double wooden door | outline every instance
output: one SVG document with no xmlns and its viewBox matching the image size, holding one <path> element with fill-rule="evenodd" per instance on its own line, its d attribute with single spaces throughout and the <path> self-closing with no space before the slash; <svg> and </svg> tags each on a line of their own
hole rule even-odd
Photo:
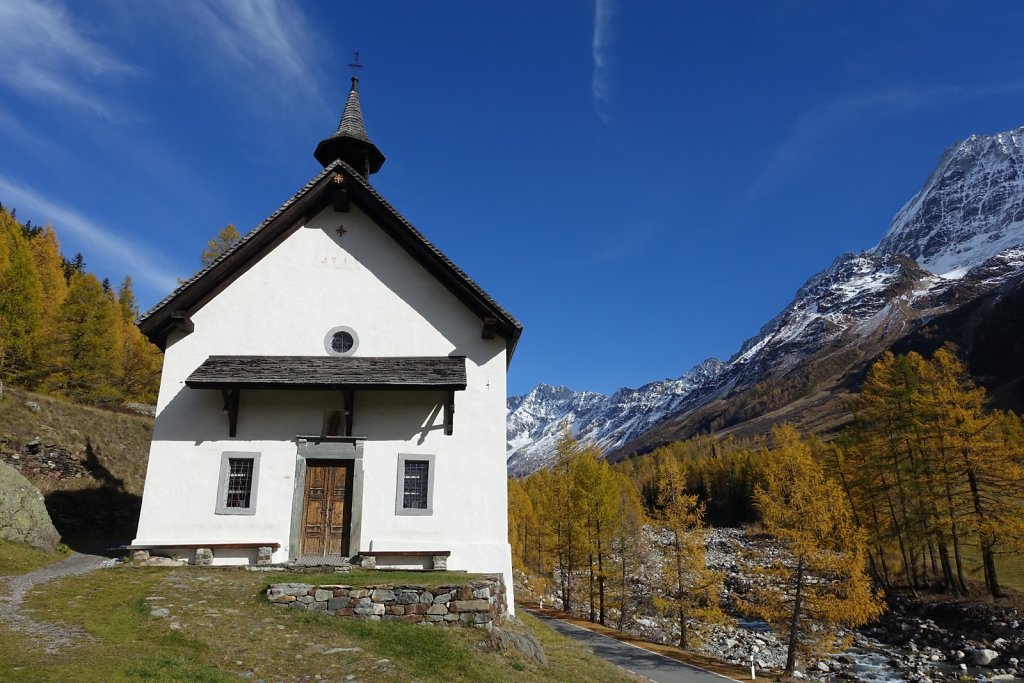
<svg viewBox="0 0 1024 683">
<path fill-rule="evenodd" d="M 307 460 L 306 466 L 301 539 L 301 555 L 306 556 L 330 556 L 335 555 L 348 556 L 351 515 L 351 492 L 353 473 L 352 461 L 340 460 Z"/>
</svg>

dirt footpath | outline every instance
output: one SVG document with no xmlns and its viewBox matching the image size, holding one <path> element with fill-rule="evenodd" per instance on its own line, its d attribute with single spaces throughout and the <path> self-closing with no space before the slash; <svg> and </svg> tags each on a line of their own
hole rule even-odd
<svg viewBox="0 0 1024 683">
<path fill-rule="evenodd" d="M 112 560 L 101 555 L 87 553 L 76 553 L 61 561 L 26 574 L 12 577 L 0 577 L 0 590 L 5 591 L 0 596 L 0 622 L 14 630 L 28 634 L 49 653 L 57 653 L 81 639 L 90 637 L 79 628 L 57 623 L 36 621 L 23 610 L 24 599 L 35 585 L 51 580 L 90 572 L 111 564 Z"/>
</svg>

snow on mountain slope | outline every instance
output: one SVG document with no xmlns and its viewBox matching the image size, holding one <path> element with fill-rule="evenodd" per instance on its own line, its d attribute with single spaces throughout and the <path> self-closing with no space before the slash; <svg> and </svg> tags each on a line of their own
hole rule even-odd
<svg viewBox="0 0 1024 683">
<path fill-rule="evenodd" d="M 541 383 L 526 395 L 509 398 L 507 415 L 508 467 L 510 474 L 524 474 L 551 464 L 555 458 L 555 444 L 568 428 L 576 439 L 595 443 L 607 451 L 620 446 L 675 410 L 681 400 L 719 373 L 723 363 L 710 358 L 677 379 L 651 383 L 637 389 L 622 388 L 609 397 L 595 392 L 574 392 L 564 387 L 555 388 Z"/>
<path fill-rule="evenodd" d="M 930 271 L 947 278 L 955 278 L 1006 249 L 1024 243 L 1024 127 L 991 136 L 973 136 L 949 148 L 924 186 L 903 208 L 893 220 L 889 231 L 875 249 L 876 253 L 896 253 L 908 256 Z"/>
<path fill-rule="evenodd" d="M 1024 271 L 1024 128 L 989 136 L 973 136 L 949 148 L 921 190 L 898 212 L 883 240 L 871 251 L 840 256 L 825 270 L 811 277 L 798 291 L 792 302 L 753 337 L 726 363 L 708 360 L 677 379 L 651 383 L 637 389 L 622 389 L 609 396 L 541 385 L 525 396 L 508 399 L 508 469 L 511 474 L 526 474 L 552 462 L 555 443 L 567 427 L 579 439 L 593 442 L 611 453 L 660 423 L 770 379 L 782 377 L 813 358 L 836 349 L 861 349 L 865 359 L 930 318 L 962 305 Z"/>
</svg>

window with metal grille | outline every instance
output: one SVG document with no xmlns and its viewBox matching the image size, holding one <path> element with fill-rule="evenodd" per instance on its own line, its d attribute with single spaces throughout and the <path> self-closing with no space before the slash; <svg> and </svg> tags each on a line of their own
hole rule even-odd
<svg viewBox="0 0 1024 683">
<path fill-rule="evenodd" d="M 254 452 L 230 451 L 221 453 L 220 479 L 218 485 L 215 513 L 227 515 L 254 515 L 256 510 L 260 465 L 260 453 Z"/>
<path fill-rule="evenodd" d="M 405 460 L 404 468 L 403 509 L 420 509 L 424 510 L 428 508 L 428 492 L 429 462 L 424 460 Z"/>
<path fill-rule="evenodd" d="M 229 466 L 225 505 L 229 508 L 249 508 L 252 488 L 252 479 L 254 460 L 250 458 L 229 458 Z"/>
</svg>

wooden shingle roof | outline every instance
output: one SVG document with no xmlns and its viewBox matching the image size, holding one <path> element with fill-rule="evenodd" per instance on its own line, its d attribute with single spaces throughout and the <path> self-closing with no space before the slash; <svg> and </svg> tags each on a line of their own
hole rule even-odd
<svg viewBox="0 0 1024 683">
<path fill-rule="evenodd" d="M 261 223 L 220 256 L 183 283 L 172 293 L 139 318 L 138 324 L 142 332 L 154 343 L 163 348 L 168 334 L 175 329 L 189 329 L 189 317 L 284 239 L 331 204 L 332 192 L 342 180 L 351 200 L 408 253 L 481 319 L 484 325 L 507 340 L 510 361 L 523 329 L 522 325 L 399 213 L 357 172 L 343 161 L 336 160 L 318 174 Z"/>
<path fill-rule="evenodd" d="M 355 357 L 313 356 L 211 356 L 186 378 L 186 387 L 197 389 L 412 389 L 465 390 L 467 382 L 465 357 Z"/>
</svg>

